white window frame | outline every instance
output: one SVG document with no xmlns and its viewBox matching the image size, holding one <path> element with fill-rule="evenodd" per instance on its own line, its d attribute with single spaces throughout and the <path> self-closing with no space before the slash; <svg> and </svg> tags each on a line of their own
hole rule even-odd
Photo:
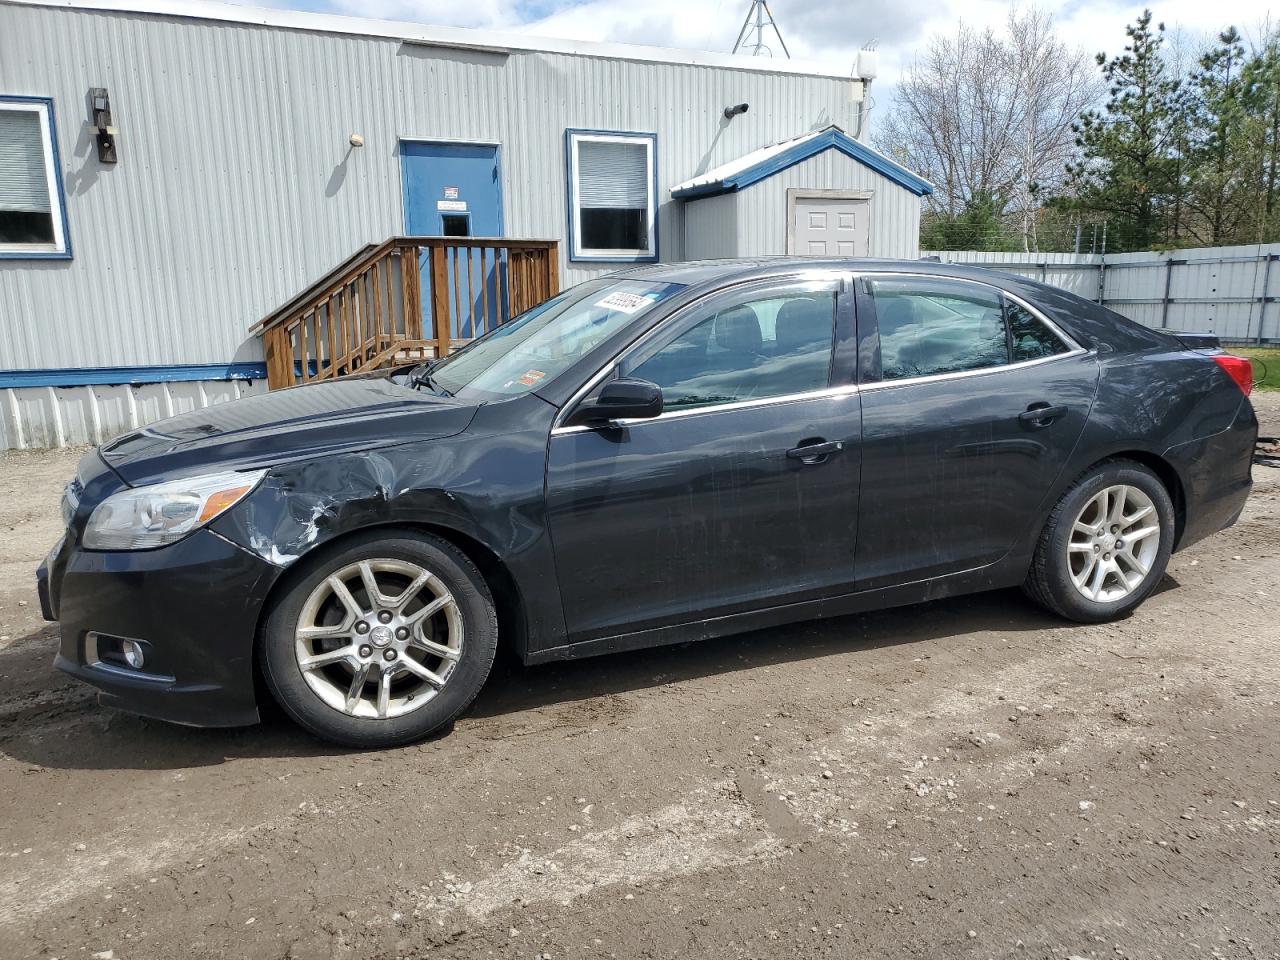
<svg viewBox="0 0 1280 960">
<path fill-rule="evenodd" d="M 0 259 L 71 259 L 71 250 L 66 218 L 65 200 L 61 180 L 59 159 L 54 128 L 53 100 L 47 98 L 8 96 L 0 95 L 0 111 L 31 111 L 39 117 L 48 194 L 53 225 L 54 241 L 49 244 L 0 243 Z"/>
<path fill-rule="evenodd" d="M 569 253 L 571 260 L 584 262 L 635 263 L 658 262 L 657 233 L 657 198 L 656 133 L 583 130 L 568 129 L 566 133 L 569 232 L 570 236 Z M 579 239 L 582 235 L 579 199 L 578 143 L 593 142 L 643 144 L 646 149 L 646 165 L 648 176 L 648 203 L 647 208 L 648 240 L 647 249 L 599 249 L 581 247 Z"/>
</svg>

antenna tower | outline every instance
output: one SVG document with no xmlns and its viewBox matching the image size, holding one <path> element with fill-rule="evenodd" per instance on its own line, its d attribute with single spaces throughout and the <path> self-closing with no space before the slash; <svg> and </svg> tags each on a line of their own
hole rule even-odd
<svg viewBox="0 0 1280 960">
<path fill-rule="evenodd" d="M 736 54 L 741 51 L 748 52 L 754 56 L 773 56 L 773 51 L 765 42 L 766 31 L 771 30 L 776 37 L 785 57 L 790 59 L 790 55 L 776 22 L 765 0 L 753 0 L 732 52 Z M 754 33 L 753 41 L 747 38 Z"/>
</svg>

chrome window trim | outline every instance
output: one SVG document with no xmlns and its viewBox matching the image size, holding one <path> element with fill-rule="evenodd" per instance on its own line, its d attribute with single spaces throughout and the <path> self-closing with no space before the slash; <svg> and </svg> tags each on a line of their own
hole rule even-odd
<svg viewBox="0 0 1280 960">
<path fill-rule="evenodd" d="M 1078 342 L 1043 312 L 1027 301 L 1016 295 L 1002 290 L 1005 296 L 1022 307 L 1045 326 L 1068 347 L 1068 352 L 1076 351 L 1087 352 Z M 1059 356 L 1059 353 L 1052 356 Z"/>
<path fill-rule="evenodd" d="M 813 399 L 838 397 L 858 394 L 861 388 L 855 384 L 848 384 L 813 391 L 722 403 L 714 403 L 701 406 L 675 409 L 664 412 L 657 417 L 620 419 L 609 422 L 618 426 L 631 427 L 697 415 L 801 402 Z M 553 437 L 581 432 L 590 432 L 599 428 L 584 425 L 558 426 L 552 430 Z"/>
<path fill-rule="evenodd" d="M 884 380 L 862 384 L 860 389 L 864 392 L 918 384 L 999 374 L 1008 371 L 1016 371 L 1044 364 L 1087 355 L 1092 352 L 1078 347 L 1066 352 L 1016 363 L 907 378 Z"/>
<path fill-rule="evenodd" d="M 566 427 L 561 424 L 568 414 L 618 363 L 621 357 L 633 350 L 643 349 L 646 343 L 660 334 L 669 323 L 712 298 L 727 293 L 777 283 L 835 283 L 837 297 L 841 291 L 840 286 L 850 275 L 850 271 L 834 269 L 746 278 L 734 283 L 708 291 L 686 304 L 635 339 L 621 348 L 577 390 L 559 410 L 553 422 L 551 436 L 596 429 L 585 426 Z M 708 406 L 661 414 L 657 417 L 614 421 L 620 425 L 661 420 L 669 416 L 722 409 L 730 406 L 757 405 L 782 399 L 777 396 Z M 828 387 L 805 394 L 788 395 L 788 401 L 832 390 L 845 390 L 854 385 L 843 385 L 839 387 Z"/>
</svg>

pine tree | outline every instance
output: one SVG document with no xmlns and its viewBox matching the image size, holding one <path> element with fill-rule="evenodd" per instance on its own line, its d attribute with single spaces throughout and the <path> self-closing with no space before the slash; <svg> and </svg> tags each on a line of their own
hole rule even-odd
<svg viewBox="0 0 1280 960">
<path fill-rule="evenodd" d="M 1242 74 L 1242 98 L 1245 135 L 1252 158 L 1254 201 L 1251 208 L 1255 214 L 1248 241 L 1269 242 L 1280 237 L 1280 225 L 1277 221 L 1280 207 L 1280 31 L 1273 32 L 1243 67 Z"/>
<path fill-rule="evenodd" d="M 1242 231 L 1256 198 L 1250 197 L 1251 150 L 1245 128 L 1244 73 L 1246 54 L 1239 34 L 1233 26 L 1219 34 L 1217 45 L 1203 53 L 1190 79 L 1189 120 L 1191 131 L 1189 155 L 1187 205 L 1191 214 L 1186 227 L 1194 240 L 1206 246 L 1245 241 Z"/>
<path fill-rule="evenodd" d="M 1083 207 L 1105 213 L 1112 225 L 1112 249 L 1142 250 L 1170 239 L 1167 229 L 1172 198 L 1178 193 L 1177 147 L 1181 83 L 1171 75 L 1160 51 L 1164 42 L 1164 24 L 1152 25 L 1152 12 L 1146 9 L 1136 22 L 1125 29 L 1129 40 L 1121 55 L 1108 59 L 1102 52 L 1096 57 L 1108 86 L 1108 99 L 1102 111 L 1086 111 L 1074 127 L 1082 159 L 1068 166 L 1068 172 Z"/>
<path fill-rule="evenodd" d="M 941 251 L 952 250 L 1014 251 L 1020 248 L 1019 241 L 1005 225 L 1000 200 L 990 194 L 980 193 L 967 202 L 963 210 L 955 216 L 943 212 L 927 213 L 922 219 L 920 237 L 920 249 Z"/>
</svg>

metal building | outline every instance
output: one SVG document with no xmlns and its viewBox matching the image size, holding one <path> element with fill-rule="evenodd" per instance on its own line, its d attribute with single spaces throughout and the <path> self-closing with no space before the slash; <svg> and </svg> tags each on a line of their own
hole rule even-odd
<svg viewBox="0 0 1280 960">
<path fill-rule="evenodd" d="M 97 441 L 164 415 L 266 388 L 262 345 L 249 327 L 367 245 L 398 236 L 494 236 L 558 241 L 559 283 L 568 284 L 633 262 L 829 250 L 883 256 L 916 257 L 920 200 L 930 186 L 864 145 L 872 58 L 850 67 L 374 21 L 192 0 L 0 0 L 0 416 L 0 448 Z"/>
</svg>

